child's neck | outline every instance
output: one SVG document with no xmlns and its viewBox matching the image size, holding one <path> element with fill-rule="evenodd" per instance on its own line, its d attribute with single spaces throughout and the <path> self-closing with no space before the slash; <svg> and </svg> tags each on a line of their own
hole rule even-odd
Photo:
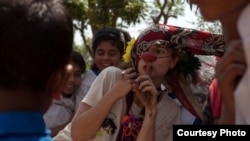
<svg viewBox="0 0 250 141">
<path fill-rule="evenodd" d="M 62 96 L 65 98 L 71 98 L 73 94 L 68 94 L 62 93 Z"/>
<path fill-rule="evenodd" d="M 34 111 L 43 113 L 44 112 L 47 110 L 48 104 L 49 106 L 51 102 L 52 101 L 48 98 L 52 96 L 49 95 L 44 93 L 36 93 L 31 91 L 21 90 L 6 90 L 0 89 L 0 112 L 9 111 Z M 40 101 L 47 101 L 46 105 L 41 105 L 42 102 Z M 13 102 L 8 102 L 11 101 Z"/>
</svg>

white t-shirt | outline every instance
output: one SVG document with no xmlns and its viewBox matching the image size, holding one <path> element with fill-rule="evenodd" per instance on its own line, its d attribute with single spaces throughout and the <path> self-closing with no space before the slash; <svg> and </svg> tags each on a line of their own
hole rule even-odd
<svg viewBox="0 0 250 141">
<path fill-rule="evenodd" d="M 157 106 L 158 110 L 156 118 L 155 127 L 155 135 L 156 141 L 169 141 L 173 140 L 172 137 L 173 127 L 172 125 L 181 123 L 180 122 L 180 110 L 178 106 L 169 96 L 165 95 L 164 95 L 162 99 L 159 102 Z M 93 83 L 93 84 L 87 94 L 84 98 L 82 102 L 83 102 L 91 106 L 95 105 L 102 99 L 103 95 L 111 89 L 118 79 L 120 79 L 121 73 L 122 70 L 118 68 L 114 67 L 108 67 L 102 71 Z M 113 135 L 108 134 L 105 130 L 105 129 L 102 128 L 97 132 L 102 133 L 91 139 L 89 140 L 92 141 L 115 141 L 121 124 L 121 120 L 126 110 L 126 104 L 125 97 L 115 102 L 107 117 L 111 118 L 116 126 L 117 128 Z M 141 111 L 142 109 L 137 106 L 133 103 L 131 108 L 130 113 L 137 117 Z"/>
<path fill-rule="evenodd" d="M 62 96 L 60 96 L 60 100 L 57 100 L 53 99 L 52 103 L 47 111 L 43 116 L 45 123 L 47 128 L 53 128 L 64 124 L 69 122 L 74 114 L 75 113 L 74 109 L 75 105 L 75 97 L 73 94 L 70 98 L 66 98 Z"/>
<path fill-rule="evenodd" d="M 250 30 L 249 26 L 250 20 L 250 4 L 248 4 L 248 5 L 242 13 L 239 19 L 238 24 L 238 29 L 242 40 L 244 52 L 245 54 L 247 66 L 247 69 L 239 84 L 236 89 L 235 94 L 234 92 L 235 104 L 235 123 L 238 124 L 250 124 L 250 109 L 249 111 L 250 103 L 250 67 L 249 69 L 250 63 Z"/>
<path fill-rule="evenodd" d="M 71 122 L 67 124 L 67 125 L 63 130 L 59 131 L 59 133 L 54 137 L 52 138 L 56 141 L 72 141 L 71 134 L 71 125 L 72 123 Z"/>
<path fill-rule="evenodd" d="M 76 99 L 76 111 L 77 109 L 80 105 L 82 100 L 87 93 L 92 84 L 97 76 L 96 75 L 91 69 L 89 70 L 85 73 L 83 78 L 81 82 L 81 84 L 78 89 L 75 93 Z"/>
</svg>

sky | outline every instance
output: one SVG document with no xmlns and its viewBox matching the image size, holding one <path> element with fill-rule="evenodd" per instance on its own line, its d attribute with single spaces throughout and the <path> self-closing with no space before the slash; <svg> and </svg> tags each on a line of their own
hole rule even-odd
<svg viewBox="0 0 250 141">
<path fill-rule="evenodd" d="M 182 27 L 191 28 L 196 28 L 196 25 L 190 23 L 190 22 L 194 22 L 197 18 L 195 15 L 195 12 L 190 10 L 190 8 L 188 4 L 186 4 L 185 9 L 185 14 L 184 16 L 180 16 L 176 19 L 172 18 L 169 19 L 168 23 L 169 25 L 173 25 Z M 130 26 L 129 28 L 125 29 L 130 33 L 131 37 L 137 37 L 141 30 L 142 30 L 148 26 L 146 23 L 142 23 L 135 26 Z M 79 33 L 77 31 L 75 34 L 74 40 L 77 45 L 81 45 L 82 44 L 82 40 Z M 91 32 L 90 33 L 91 35 Z"/>
<path fill-rule="evenodd" d="M 185 15 L 183 16 L 178 16 L 178 18 L 177 19 L 171 18 L 169 18 L 168 23 L 169 25 L 173 25 L 183 27 L 189 28 L 193 28 L 197 27 L 189 22 L 193 22 L 198 18 L 195 16 L 195 12 L 190 10 L 190 8 L 188 4 L 186 4 L 185 7 L 185 13 L 184 11 Z M 140 30 L 142 30 L 147 27 L 147 24 L 141 23 L 142 24 L 137 24 L 139 25 L 129 27 L 128 30 L 130 32 L 131 36 L 133 36 L 137 37 L 140 32 Z"/>
</svg>

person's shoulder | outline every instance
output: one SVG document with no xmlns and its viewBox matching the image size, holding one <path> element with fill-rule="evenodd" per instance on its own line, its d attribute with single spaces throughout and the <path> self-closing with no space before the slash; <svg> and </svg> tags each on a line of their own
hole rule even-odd
<svg viewBox="0 0 250 141">
<path fill-rule="evenodd" d="M 164 94 L 161 101 L 163 101 L 162 103 L 164 104 L 170 105 L 168 107 L 174 107 L 174 108 L 179 108 L 179 105 L 169 96 L 167 94 Z M 165 102 L 164 101 L 165 101 Z M 167 101 L 167 102 L 166 102 Z"/>
<path fill-rule="evenodd" d="M 93 71 L 91 69 L 87 70 L 84 74 L 84 76 L 87 75 L 95 75 Z"/>
<path fill-rule="evenodd" d="M 90 69 L 88 70 L 84 73 L 84 75 L 82 81 L 89 80 L 89 79 L 94 80 L 96 78 L 96 74 Z"/>
<path fill-rule="evenodd" d="M 113 73 L 120 74 L 121 74 L 122 70 L 119 68 L 114 66 L 110 66 L 106 68 L 100 73 L 111 74 L 115 74 Z"/>
<path fill-rule="evenodd" d="M 110 79 L 105 79 L 105 81 L 108 81 L 117 80 L 121 75 L 122 70 L 120 68 L 112 66 L 110 66 L 102 70 L 100 74 L 98 75 L 97 79 L 109 78 Z"/>
<path fill-rule="evenodd" d="M 168 113 L 169 117 L 170 115 L 174 115 L 178 113 L 180 109 L 180 106 L 172 99 L 166 94 L 165 93 L 162 97 L 162 98 L 159 102 L 158 107 L 159 105 L 159 109 L 166 111 L 168 111 L 164 113 Z"/>
</svg>

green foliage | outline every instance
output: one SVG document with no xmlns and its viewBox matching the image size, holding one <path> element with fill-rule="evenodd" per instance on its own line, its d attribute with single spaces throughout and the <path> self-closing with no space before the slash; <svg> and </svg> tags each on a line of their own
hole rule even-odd
<svg viewBox="0 0 250 141">
<path fill-rule="evenodd" d="M 152 9 L 149 12 L 150 17 L 152 20 L 150 20 L 149 19 L 149 23 L 153 21 L 153 23 L 160 23 L 167 24 L 169 18 L 178 18 L 176 17 L 184 15 L 184 1 L 182 0 L 163 0 L 165 1 L 159 0 L 155 0 L 151 3 L 153 4 L 149 4 L 149 9 Z"/>
<path fill-rule="evenodd" d="M 84 49 L 78 45 L 74 45 L 73 47 L 73 51 L 74 50 L 78 52 L 82 55 L 84 55 L 83 51 L 84 53 L 83 49 L 84 51 Z"/>
<path fill-rule="evenodd" d="M 201 15 L 200 10 L 199 12 L 199 8 L 198 10 L 196 6 L 195 12 L 194 10 L 196 17 L 197 15 L 197 20 L 196 20 L 193 22 L 190 23 L 193 24 L 197 26 L 197 30 L 201 30 L 206 31 L 217 34 L 222 34 L 222 30 L 221 23 L 219 21 L 209 22 L 205 20 L 204 19 Z"/>
<path fill-rule="evenodd" d="M 81 36 L 83 40 L 83 44 L 79 51 L 83 52 L 87 60 L 91 60 L 92 53 L 91 50 L 91 45 L 89 41 L 90 39 L 97 30 L 104 27 L 113 26 L 111 27 L 125 28 L 131 25 L 135 25 L 145 21 L 148 24 L 159 23 L 163 23 L 167 24 L 169 18 L 176 18 L 185 14 L 184 11 L 185 4 L 187 0 L 63 0 L 63 2 L 69 9 L 74 21 L 75 30 L 79 31 Z M 221 33 L 220 24 L 218 23 L 209 23 L 200 18 L 199 20 L 193 23 L 193 24 L 197 25 L 199 30 L 204 30 L 209 31 L 215 33 Z M 88 33 L 90 29 L 92 33 Z"/>
<path fill-rule="evenodd" d="M 87 13 L 87 9 L 86 5 L 87 6 L 85 1 L 81 0 L 64 0 L 63 2 L 69 10 L 73 18 L 73 19 L 77 20 L 81 20 L 86 18 L 85 16 Z"/>
<path fill-rule="evenodd" d="M 90 25 L 93 33 L 100 28 L 109 26 L 113 26 L 116 27 L 118 23 L 117 24 L 118 18 L 121 22 L 119 24 L 123 23 L 123 26 L 137 23 L 141 20 L 138 20 L 145 15 L 146 2 L 143 0 L 89 0 L 64 0 L 65 5 L 70 9 L 70 11 L 73 16 L 74 20 L 83 22 L 81 23 L 85 30 Z"/>
<path fill-rule="evenodd" d="M 63 0 L 64 3 L 69 9 L 74 21 L 74 25 L 75 29 L 79 31 L 83 40 L 84 46 L 85 47 L 89 55 L 92 56 L 89 42 L 87 41 L 89 37 L 93 36 L 93 35 L 97 30 L 101 28 L 110 26 L 113 27 L 125 27 L 125 28 L 129 25 L 134 25 L 139 22 L 144 18 L 147 7 L 147 3 L 143 0 Z M 89 32 L 86 32 L 90 29 L 92 32 L 92 34 L 89 34 Z"/>
<path fill-rule="evenodd" d="M 221 23 L 219 21 L 209 22 L 205 21 L 202 17 L 198 17 L 198 19 L 195 24 L 196 24 L 198 29 L 201 30 L 208 31 L 212 33 L 221 34 L 222 34 L 222 32 Z"/>
<path fill-rule="evenodd" d="M 92 62 L 92 58 L 91 57 L 86 49 L 86 48 L 83 47 L 79 45 L 73 45 L 73 50 L 74 50 L 80 53 L 83 57 L 86 63 L 86 68 L 88 69 L 90 66 Z"/>
</svg>

